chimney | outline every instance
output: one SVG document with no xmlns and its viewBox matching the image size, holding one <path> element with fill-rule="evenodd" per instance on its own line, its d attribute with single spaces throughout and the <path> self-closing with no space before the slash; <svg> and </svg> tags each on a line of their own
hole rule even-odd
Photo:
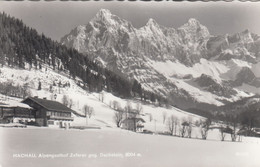
<svg viewBox="0 0 260 167">
<path fill-rule="evenodd" d="M 38 98 L 38 96 L 34 96 L 34 98 Z"/>
<path fill-rule="evenodd" d="M 47 98 L 45 97 L 42 98 L 45 100 L 47 100 Z"/>
</svg>

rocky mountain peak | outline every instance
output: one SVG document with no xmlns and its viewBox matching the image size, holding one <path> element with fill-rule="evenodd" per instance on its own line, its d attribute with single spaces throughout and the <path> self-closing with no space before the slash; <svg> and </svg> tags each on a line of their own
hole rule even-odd
<svg viewBox="0 0 260 167">
<path fill-rule="evenodd" d="M 109 10 L 105 9 L 101 9 L 96 15 L 90 22 L 91 25 L 93 25 L 98 29 L 102 29 L 106 27 L 106 29 L 110 29 L 109 30 L 114 32 L 115 31 L 121 27 L 122 28 L 123 26 L 126 30 L 133 31 L 133 27 L 131 23 L 126 20 L 123 19 L 111 13 Z"/>
<path fill-rule="evenodd" d="M 160 26 L 158 24 L 154 19 L 150 18 L 147 23 L 146 26 Z"/>
<path fill-rule="evenodd" d="M 186 23 L 178 29 L 180 31 L 185 34 L 196 34 L 199 38 L 200 37 L 206 38 L 210 36 L 210 34 L 206 26 L 201 25 L 199 21 L 193 18 L 190 18 L 187 23 Z M 189 35 L 187 36 L 190 37 Z"/>
<path fill-rule="evenodd" d="M 241 39 L 242 40 L 245 42 L 253 42 L 254 41 L 252 37 L 251 32 L 247 29 L 245 30 L 244 31 L 240 33 Z"/>
<path fill-rule="evenodd" d="M 96 15 L 95 17 L 98 18 L 111 18 L 112 13 L 107 9 L 101 9 Z"/>
<path fill-rule="evenodd" d="M 200 26 L 200 22 L 196 19 L 195 18 L 191 18 L 188 20 L 188 24 L 191 26 Z"/>
<path fill-rule="evenodd" d="M 142 32 L 143 33 L 147 33 L 147 31 L 150 31 L 153 35 L 153 33 L 157 34 L 161 34 L 159 36 L 163 35 L 162 34 L 161 27 L 154 19 L 150 18 L 146 24 L 145 26 L 140 29 Z"/>
<path fill-rule="evenodd" d="M 197 29 L 201 27 L 202 27 L 202 26 L 199 21 L 194 18 L 190 18 L 187 23 L 186 23 L 182 26 L 179 28 L 184 29 L 190 28 Z"/>
<path fill-rule="evenodd" d="M 99 24 L 109 26 L 115 26 L 118 22 L 120 20 L 115 20 L 115 18 L 116 16 L 112 14 L 109 10 L 105 9 L 101 9 L 90 22 L 91 24 L 96 25 L 94 24 Z"/>
</svg>

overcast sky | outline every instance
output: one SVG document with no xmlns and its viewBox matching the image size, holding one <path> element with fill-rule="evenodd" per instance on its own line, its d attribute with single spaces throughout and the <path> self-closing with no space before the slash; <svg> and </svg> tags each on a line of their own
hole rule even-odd
<svg viewBox="0 0 260 167">
<path fill-rule="evenodd" d="M 204 25 L 208 27 L 210 33 L 215 35 L 222 34 L 240 32 L 247 29 L 260 35 L 260 2 L 165 2 L 119 2 L 115 1 L 111 2 L 97 2 L 93 1 L 87 2 L 63 2 L 57 1 L 47 2 L 43 1 L 39 2 L 33 2 L 29 1 L 23 2 L 16 2 L 0 1 L 0 11 L 4 11 L 12 16 L 14 16 L 23 20 L 25 24 L 38 30 L 39 33 L 43 33 L 47 36 L 59 41 L 61 37 L 70 32 L 70 30 L 79 25 L 85 24 L 89 22 L 101 8 L 108 9 L 114 14 L 131 22 L 134 27 L 138 28 L 145 25 L 149 18 L 153 18 L 160 24 L 168 27 L 172 27 L 176 28 L 186 23 L 189 18 L 196 18 Z"/>
</svg>

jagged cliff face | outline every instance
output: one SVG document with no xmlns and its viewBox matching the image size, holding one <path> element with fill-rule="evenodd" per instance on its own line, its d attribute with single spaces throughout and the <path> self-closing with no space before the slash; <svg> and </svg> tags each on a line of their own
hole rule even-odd
<svg viewBox="0 0 260 167">
<path fill-rule="evenodd" d="M 258 38 L 260 37 L 255 34 L 251 33 L 247 30 L 245 30 L 245 31 L 231 35 L 219 36 L 209 38 L 211 39 L 207 42 L 207 46 L 209 57 L 215 57 L 215 59 L 220 60 L 229 60 L 233 58 L 243 60 L 252 63 L 257 63 L 259 60 L 260 39 Z"/>
<path fill-rule="evenodd" d="M 191 19 L 184 25 L 177 29 L 164 27 L 157 24 L 155 20 L 150 19 L 145 26 L 138 29 L 134 28 L 131 23 L 112 14 L 107 10 L 102 9 L 97 14 L 87 25 L 77 27 L 67 35 L 61 39 L 62 43 L 69 47 L 72 47 L 83 53 L 95 52 L 111 50 L 115 53 L 126 54 L 137 54 L 141 57 L 147 57 L 155 60 L 159 60 L 163 61 L 168 60 L 178 60 L 187 65 L 191 65 L 199 61 L 200 58 L 207 56 L 204 52 L 206 48 L 206 41 L 209 39 L 210 35 L 206 27 L 202 25 L 195 19 Z"/>
<path fill-rule="evenodd" d="M 164 27 L 158 24 L 153 19 L 149 19 L 146 25 L 138 29 L 133 27 L 131 23 L 112 14 L 108 10 L 102 9 L 97 14 L 89 23 L 77 27 L 61 39 L 61 43 L 68 47 L 72 47 L 82 53 L 95 59 L 102 65 L 120 74 L 128 77 L 137 79 L 145 89 L 159 93 L 172 99 L 178 105 L 185 108 L 197 106 L 202 103 L 221 105 L 229 101 L 233 101 L 245 96 L 251 96 L 253 94 L 242 92 L 258 85 L 258 78 L 257 70 L 259 65 L 260 37 L 251 33 L 247 30 L 243 32 L 232 35 L 212 36 L 206 27 L 202 25 L 195 19 L 189 19 L 187 23 L 177 29 Z M 253 83 L 245 81 L 247 78 L 242 76 L 249 72 L 245 71 L 244 67 L 249 69 L 253 73 L 255 78 Z M 253 93 L 260 92 L 260 90 L 256 89 Z"/>
</svg>

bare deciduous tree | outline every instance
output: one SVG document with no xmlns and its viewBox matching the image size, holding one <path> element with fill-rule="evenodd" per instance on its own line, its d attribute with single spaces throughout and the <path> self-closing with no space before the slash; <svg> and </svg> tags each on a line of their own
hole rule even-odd
<svg viewBox="0 0 260 167">
<path fill-rule="evenodd" d="M 136 107 L 137 114 L 141 114 L 143 112 L 143 108 L 141 103 L 138 103 L 137 102 Z"/>
<path fill-rule="evenodd" d="M 103 90 L 101 93 L 100 91 L 99 97 L 99 101 L 104 102 L 105 97 L 104 99 L 105 96 Z"/>
<path fill-rule="evenodd" d="M 237 137 L 237 131 L 238 121 L 238 117 L 234 115 L 231 115 L 229 119 L 230 125 L 231 123 L 232 130 L 231 134 L 231 138 L 233 142 L 236 141 Z"/>
<path fill-rule="evenodd" d="M 86 118 L 86 123 L 88 126 L 88 118 L 91 118 L 92 114 L 93 116 L 94 111 L 93 107 L 87 106 L 89 105 L 84 105 L 82 110 L 83 110 L 84 113 Z"/>
<path fill-rule="evenodd" d="M 124 109 L 125 110 L 126 118 L 127 118 L 131 115 L 132 111 L 132 105 L 130 101 L 128 101 Z"/>
<path fill-rule="evenodd" d="M 209 119 L 205 119 L 207 120 L 200 120 L 200 130 L 202 138 L 202 139 L 206 140 L 207 139 L 208 131 L 210 127 L 211 123 L 211 120 Z"/>
<path fill-rule="evenodd" d="M 234 128 L 231 134 L 231 138 L 233 142 L 235 142 L 237 138 L 236 127 L 234 125 L 233 129 Z"/>
<path fill-rule="evenodd" d="M 73 104 L 74 104 L 72 99 L 69 99 L 68 106 L 70 108 L 72 108 Z"/>
<path fill-rule="evenodd" d="M 69 99 L 67 95 L 63 95 L 62 99 L 62 103 L 66 106 L 68 107 L 69 103 Z"/>
<path fill-rule="evenodd" d="M 27 97 L 31 95 L 31 93 L 29 89 L 29 84 L 27 83 L 25 83 L 22 88 L 22 96 L 23 98 Z"/>
<path fill-rule="evenodd" d="M 132 110 L 132 103 L 129 101 L 127 101 L 127 103 L 125 107 L 125 111 L 127 112 L 131 112 Z"/>
<path fill-rule="evenodd" d="M 163 125 L 165 123 L 167 116 L 167 112 L 164 111 L 162 114 L 163 118 Z"/>
<path fill-rule="evenodd" d="M 119 109 L 121 110 L 115 111 L 114 116 L 114 120 L 118 128 L 119 127 L 121 126 L 121 123 L 123 119 L 123 113 L 124 115 L 123 110 Z"/>
<path fill-rule="evenodd" d="M 175 137 L 177 134 L 177 125 L 179 124 L 179 120 L 176 116 L 175 126 L 174 133 Z"/>
<path fill-rule="evenodd" d="M 189 125 L 187 121 L 184 119 L 183 118 L 180 128 L 180 133 L 181 137 L 185 137 L 185 136 L 187 129 L 188 125 Z"/>
<path fill-rule="evenodd" d="M 225 127 L 223 126 L 221 126 L 219 130 L 220 132 L 221 141 L 224 141 L 225 139 L 226 134 L 225 131 Z"/>
<path fill-rule="evenodd" d="M 178 125 L 176 124 L 177 122 L 177 118 L 175 116 L 172 115 L 168 118 L 167 122 L 167 126 L 170 133 L 172 135 L 174 134 L 174 130 L 177 128 L 174 126 Z"/>
<path fill-rule="evenodd" d="M 192 128 L 193 124 L 192 117 L 189 117 L 188 120 L 188 124 L 187 129 L 188 137 L 191 138 L 192 134 L 192 130 L 193 126 Z"/>
</svg>

